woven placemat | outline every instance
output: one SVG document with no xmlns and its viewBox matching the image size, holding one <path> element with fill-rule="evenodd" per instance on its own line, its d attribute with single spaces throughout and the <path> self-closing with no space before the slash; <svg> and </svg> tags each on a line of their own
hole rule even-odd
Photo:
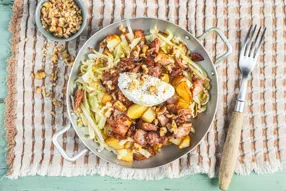
<svg viewBox="0 0 286 191">
<path fill-rule="evenodd" d="M 201 34 L 211 27 L 215 26 L 223 30 L 232 45 L 234 52 L 218 69 L 219 85 L 220 92 L 218 110 L 210 131 L 203 141 L 193 152 L 170 164 L 159 168 L 144 170 L 125 169 L 108 163 L 90 153 L 73 163 L 65 161 L 52 144 L 52 135 L 68 122 L 65 106 L 55 107 L 51 100 L 56 99 L 65 102 L 62 90 L 68 81 L 66 77 L 71 69 L 61 61 L 56 65 L 52 64 L 51 57 L 54 48 L 60 44 L 50 43 L 36 29 L 34 16 L 37 0 L 15 0 L 13 17 L 11 21 L 10 28 L 13 34 L 12 41 L 12 56 L 9 61 L 8 91 L 8 96 L 6 100 L 6 124 L 8 148 L 7 162 L 9 166 L 9 177 L 14 178 L 30 175 L 73 176 L 93 174 L 108 175 L 128 179 L 158 179 L 166 177 L 173 178 L 198 173 L 206 173 L 211 177 L 215 176 L 217 171 L 229 118 L 234 104 L 234 99 L 238 91 L 239 83 L 239 72 L 237 68 L 239 43 L 246 33 L 251 23 L 267 26 L 266 39 L 257 66 L 253 72 L 248 85 L 247 102 L 240 147 L 240 154 L 237 160 L 236 173 L 241 174 L 247 174 L 253 171 L 259 173 L 274 172 L 286 168 L 286 119 L 285 115 L 286 105 L 286 48 L 285 1 L 279 0 L 252 1 L 244 0 L 135 0 L 84 0 L 88 10 L 88 22 L 86 28 L 80 37 L 71 42 L 63 44 L 74 56 L 88 38 L 99 29 L 113 22 L 126 18 L 148 16 L 169 20 L 187 29 L 196 36 Z M 63 137 L 63 146 L 70 155 L 84 147 L 71 128 Z M 224 45 L 214 35 L 202 43 L 214 58 L 225 51 Z M 36 80 L 30 75 L 43 68 L 47 74 L 45 80 Z M 49 98 L 36 93 L 36 86 L 45 86 L 46 90 L 52 93 Z M 56 81 L 56 86 L 52 86 L 50 74 L 58 69 L 58 77 Z"/>
</svg>

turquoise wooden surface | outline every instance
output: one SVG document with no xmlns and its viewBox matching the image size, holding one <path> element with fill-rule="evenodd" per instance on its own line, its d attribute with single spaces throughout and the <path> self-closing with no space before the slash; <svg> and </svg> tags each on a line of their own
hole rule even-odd
<svg viewBox="0 0 286 191">
<path fill-rule="evenodd" d="M 52 190 L 85 191 L 93 190 L 94 191 L 108 191 L 117 190 L 121 191 L 125 190 L 148 191 L 156 191 L 183 190 L 202 191 L 219 190 L 217 186 L 217 179 L 210 179 L 205 175 L 199 175 L 189 176 L 178 179 L 165 179 L 157 181 L 146 181 L 124 180 L 107 177 L 93 176 L 65 178 L 67 177 L 42 177 L 38 176 L 34 177 L 26 177 L 15 180 L 10 180 L 6 178 L 1 179 L 7 172 L 7 166 L 5 162 L 5 148 L 6 144 L 4 139 L 5 135 L 4 125 L 4 114 L 5 104 L 1 102 L 0 106 L 0 191 L 36 191 L 41 190 L 48 191 Z M 239 176 L 235 175 L 229 190 L 236 191 L 253 191 L 257 190 L 262 191 L 286 191 L 286 172 L 273 173 L 275 174 L 260 175 L 252 174 L 249 176 Z M 6 60 L 9 56 L 9 39 L 11 35 L 7 29 L 10 18 L 12 13 L 11 8 L 12 4 L 10 0 L 0 0 L 0 99 L 5 97 L 7 93 L 6 88 Z"/>
</svg>

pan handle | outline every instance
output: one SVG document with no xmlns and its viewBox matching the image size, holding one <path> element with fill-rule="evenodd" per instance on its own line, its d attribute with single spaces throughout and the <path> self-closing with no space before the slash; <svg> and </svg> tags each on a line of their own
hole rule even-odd
<svg viewBox="0 0 286 191">
<path fill-rule="evenodd" d="M 86 148 L 80 151 L 75 155 L 71 157 L 71 156 L 68 155 L 59 143 L 57 139 L 58 139 L 58 137 L 65 133 L 71 126 L 69 123 L 68 125 L 67 125 L 63 128 L 54 134 L 52 141 L 53 140 L 54 147 L 55 146 L 63 157 L 65 159 L 68 161 L 72 162 L 75 161 L 82 156 L 87 152 L 88 152 L 88 149 Z"/>
<path fill-rule="evenodd" d="M 208 35 L 214 32 L 216 32 L 221 39 L 226 45 L 227 47 L 227 51 L 216 59 L 214 62 L 215 65 L 219 66 L 218 64 L 228 57 L 232 52 L 232 47 L 228 40 L 224 34 L 219 28 L 215 27 L 208 29 L 205 33 L 197 37 L 196 38 L 200 40 L 201 40 L 205 39 Z"/>
</svg>

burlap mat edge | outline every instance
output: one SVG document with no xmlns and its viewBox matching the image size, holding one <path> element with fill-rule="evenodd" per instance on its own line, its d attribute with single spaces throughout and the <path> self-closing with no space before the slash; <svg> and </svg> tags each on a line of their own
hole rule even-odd
<svg viewBox="0 0 286 191">
<path fill-rule="evenodd" d="M 17 132 L 15 125 L 16 111 L 16 103 L 15 96 L 17 92 L 16 83 L 16 74 L 15 67 L 16 69 L 17 46 L 20 41 L 19 35 L 18 31 L 20 26 L 19 23 L 20 17 L 22 13 L 23 5 L 23 0 L 15 0 L 13 6 L 13 13 L 9 25 L 9 31 L 13 34 L 10 40 L 11 46 L 11 57 L 7 59 L 7 69 L 8 73 L 7 80 L 7 96 L 5 100 L 6 107 L 5 110 L 5 115 L 4 126 L 6 130 L 7 152 L 6 158 L 6 162 L 9 168 L 7 173 L 8 175 L 13 173 L 14 150 L 15 144 L 14 137 L 16 136 Z"/>
</svg>

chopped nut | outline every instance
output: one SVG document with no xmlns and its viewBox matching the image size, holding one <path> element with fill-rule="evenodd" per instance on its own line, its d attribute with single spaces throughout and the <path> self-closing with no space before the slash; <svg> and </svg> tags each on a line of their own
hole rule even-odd
<svg viewBox="0 0 286 191">
<path fill-rule="evenodd" d="M 49 113 L 53 116 L 56 114 L 54 113 L 56 112 L 52 111 Z"/>
<path fill-rule="evenodd" d="M 83 20 L 82 16 L 82 12 L 78 6 L 74 1 L 75 0 L 60 0 L 58 1 L 52 0 L 45 2 L 42 4 L 41 13 L 41 21 L 43 28 L 47 29 L 55 36 L 61 38 L 68 38 L 71 36 L 79 30 L 82 24 Z"/>
<path fill-rule="evenodd" d="M 52 7 L 52 4 L 49 2 L 44 2 L 43 5 L 43 7 L 50 8 Z"/>
<path fill-rule="evenodd" d="M 134 90 L 135 88 L 136 90 L 137 84 L 135 81 L 132 81 L 129 86 L 128 89 L 130 91 Z"/>
<path fill-rule="evenodd" d="M 160 129 L 160 133 L 159 131 L 161 137 L 163 137 L 167 132 L 167 128 L 165 127 L 161 127 Z"/>
<path fill-rule="evenodd" d="M 45 57 L 47 54 L 47 49 L 44 47 L 43 46 L 42 53 Z"/>
<path fill-rule="evenodd" d="M 141 67 L 143 71 L 144 74 L 148 74 L 149 70 L 147 66 L 148 65 L 143 64 Z"/>
<path fill-rule="evenodd" d="M 49 29 L 50 32 L 55 32 L 56 31 L 56 27 L 55 26 L 51 26 Z"/>
<path fill-rule="evenodd" d="M 156 111 L 159 116 L 160 115 L 166 112 L 167 110 L 168 109 L 164 106 L 160 106 L 162 107 L 156 108 Z"/>
<path fill-rule="evenodd" d="M 60 37 L 64 36 L 63 35 L 63 29 L 61 27 L 57 27 L 55 33 L 56 31 L 55 36 Z M 68 37 L 67 36 L 67 38 L 68 38 Z"/>
<path fill-rule="evenodd" d="M 126 28 L 122 25 L 120 25 L 119 29 L 122 33 L 126 33 Z"/>
<path fill-rule="evenodd" d="M 158 54 L 154 59 L 155 62 L 157 62 L 161 59 L 162 55 L 160 54 Z"/>
<path fill-rule="evenodd" d="M 52 57 L 52 59 L 51 59 L 54 64 L 57 64 L 58 62 L 58 56 L 54 54 Z"/>
<path fill-rule="evenodd" d="M 66 87 L 63 87 L 62 90 L 63 95 L 66 95 Z"/>
<path fill-rule="evenodd" d="M 158 92 L 157 88 L 155 86 L 151 85 L 150 87 L 149 85 L 149 90 L 150 94 L 157 94 Z"/>
<path fill-rule="evenodd" d="M 65 19 L 63 18 L 59 18 L 58 23 L 58 24 L 60 27 L 64 27 L 65 21 Z"/>
<path fill-rule="evenodd" d="M 67 59 L 70 55 L 68 51 L 69 50 L 64 50 L 62 54 L 63 59 Z"/>
<path fill-rule="evenodd" d="M 147 44 L 146 46 L 145 44 L 142 49 L 142 53 L 146 53 L 146 52 L 148 48 Z"/>
<path fill-rule="evenodd" d="M 103 108 L 102 109 L 104 112 L 105 110 L 104 115 L 104 116 L 108 118 L 109 117 L 111 116 L 113 110 L 112 105 L 112 103 L 111 102 L 107 102 Z"/>
<path fill-rule="evenodd" d="M 49 93 L 46 93 L 46 97 L 50 97 L 51 96 L 51 92 L 47 92 Z"/>
<path fill-rule="evenodd" d="M 45 78 L 46 77 L 46 73 L 42 70 L 38 70 L 36 74 L 35 73 L 35 78 L 39 80 Z"/>
<path fill-rule="evenodd" d="M 171 65 L 166 65 L 165 68 L 169 73 L 173 70 L 172 69 Z"/>
<path fill-rule="evenodd" d="M 145 44 L 142 48 L 142 53 L 138 56 L 145 58 L 146 58 L 146 53 L 148 49 L 148 46 L 146 45 Z"/>
<path fill-rule="evenodd" d="M 57 75 L 58 71 L 57 69 L 56 71 L 51 73 L 50 76 L 50 77 L 52 81 L 56 81 L 58 77 Z"/>
<path fill-rule="evenodd" d="M 45 96 L 46 98 L 46 90 L 45 86 L 42 86 L 41 91 L 41 92 L 44 98 Z"/>
<path fill-rule="evenodd" d="M 67 59 L 64 59 L 65 64 L 68 66 L 73 66 L 75 58 L 76 57 L 69 55 L 71 56 Z"/>
<path fill-rule="evenodd" d="M 156 117 L 153 121 L 154 124 L 157 125 L 158 125 L 159 122 L 157 118 Z"/>
<path fill-rule="evenodd" d="M 174 117 L 176 115 L 168 113 L 166 115 L 167 119 L 168 117 L 169 119 Z"/>
<path fill-rule="evenodd" d="M 139 56 L 139 57 L 143 58 L 147 58 L 146 57 L 145 53 L 141 53 Z"/>
<path fill-rule="evenodd" d="M 36 86 L 36 93 L 39 94 L 41 93 L 41 87 L 40 86 Z"/>
<path fill-rule="evenodd" d="M 112 92 L 111 96 L 113 100 L 116 100 L 117 98 L 115 92 Z"/>
<path fill-rule="evenodd" d="M 139 57 L 139 54 L 141 49 L 138 45 L 134 48 L 133 53 L 134 58 L 135 57 Z"/>
<path fill-rule="evenodd" d="M 106 83 L 107 87 L 111 90 L 114 90 L 116 88 L 112 85 L 112 81 L 110 80 L 108 81 L 106 81 Z"/>
<path fill-rule="evenodd" d="M 118 110 L 124 112 L 127 110 L 127 109 L 122 102 L 118 101 L 116 101 L 113 106 Z"/>
<path fill-rule="evenodd" d="M 62 105 L 62 103 L 56 99 L 54 98 L 52 101 L 53 105 L 57 107 L 61 107 Z"/>
</svg>

